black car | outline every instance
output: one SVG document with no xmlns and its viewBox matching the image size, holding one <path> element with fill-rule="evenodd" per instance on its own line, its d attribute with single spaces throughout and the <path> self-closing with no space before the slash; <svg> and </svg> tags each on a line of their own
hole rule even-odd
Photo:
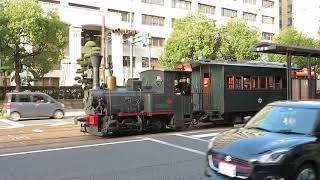
<svg viewBox="0 0 320 180">
<path fill-rule="evenodd" d="M 283 102 L 275 102 L 266 106 L 253 117 L 250 120 L 244 127 L 237 128 L 229 130 L 220 134 L 210 141 L 207 155 L 207 164 L 206 175 L 214 180 L 237 179 L 260 180 L 316 180 L 320 178 L 320 102 L 312 101 L 287 101 Z"/>
</svg>

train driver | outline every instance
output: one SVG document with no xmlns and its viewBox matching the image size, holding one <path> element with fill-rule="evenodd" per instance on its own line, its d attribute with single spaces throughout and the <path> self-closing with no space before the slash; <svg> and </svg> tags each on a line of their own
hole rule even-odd
<svg viewBox="0 0 320 180">
<path fill-rule="evenodd" d="M 181 78 L 178 84 L 177 84 L 175 88 L 177 89 L 177 93 L 175 94 L 190 95 L 191 93 L 191 88 L 190 79 L 188 80 L 186 76 L 183 76 L 182 79 Z"/>
</svg>

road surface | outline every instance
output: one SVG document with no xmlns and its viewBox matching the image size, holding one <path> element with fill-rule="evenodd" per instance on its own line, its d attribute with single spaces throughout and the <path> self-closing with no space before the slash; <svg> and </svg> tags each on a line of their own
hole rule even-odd
<svg viewBox="0 0 320 180">
<path fill-rule="evenodd" d="M 119 137 L 112 137 L 102 138 L 89 135 L 83 135 L 76 130 L 76 127 L 70 127 L 71 131 L 65 131 L 71 133 L 69 141 L 60 141 L 51 143 L 27 144 L 20 146 L 9 146 L 0 150 L 0 180 L 105 180 L 192 180 L 207 179 L 204 175 L 205 159 L 205 154 L 207 149 L 208 141 L 219 132 L 227 129 L 226 127 L 203 129 L 190 131 L 172 132 L 157 134 L 150 134 Z M 35 132 L 29 135 L 33 142 L 37 137 Z M 46 136 L 41 133 L 38 132 L 40 136 Z M 20 143 L 29 142 L 21 140 Z M 49 132 L 54 130 L 50 128 Z M 44 139 L 39 138 L 40 141 Z"/>
</svg>

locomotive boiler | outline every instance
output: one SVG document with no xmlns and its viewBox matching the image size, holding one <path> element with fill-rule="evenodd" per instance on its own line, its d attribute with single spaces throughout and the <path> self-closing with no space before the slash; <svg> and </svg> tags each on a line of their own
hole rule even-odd
<svg viewBox="0 0 320 180">
<path fill-rule="evenodd" d="M 192 116 L 191 95 L 191 88 L 178 89 L 180 85 L 189 83 L 182 83 L 182 79 L 189 79 L 190 84 L 190 72 L 178 71 L 171 71 L 151 70 L 145 71 L 140 74 L 141 79 L 129 79 L 125 88 L 118 88 L 114 90 L 105 88 L 99 85 L 99 69 L 102 57 L 98 54 L 93 54 L 91 58 L 93 69 L 93 87 L 84 98 L 84 103 L 85 115 L 74 120 L 81 123 L 81 131 L 87 133 L 102 136 L 110 134 L 116 134 L 124 132 L 135 132 L 140 133 L 144 131 L 160 131 L 169 128 L 181 129 L 185 126 L 190 125 Z"/>
</svg>

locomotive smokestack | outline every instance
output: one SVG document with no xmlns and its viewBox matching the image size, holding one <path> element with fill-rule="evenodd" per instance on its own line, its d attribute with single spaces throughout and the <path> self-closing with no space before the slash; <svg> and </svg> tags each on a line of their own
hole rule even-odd
<svg viewBox="0 0 320 180">
<path fill-rule="evenodd" d="M 93 89 L 98 89 L 100 85 L 99 84 L 99 69 L 101 62 L 102 56 L 100 54 L 96 53 L 95 53 L 91 55 L 91 60 L 93 68 Z"/>
</svg>

